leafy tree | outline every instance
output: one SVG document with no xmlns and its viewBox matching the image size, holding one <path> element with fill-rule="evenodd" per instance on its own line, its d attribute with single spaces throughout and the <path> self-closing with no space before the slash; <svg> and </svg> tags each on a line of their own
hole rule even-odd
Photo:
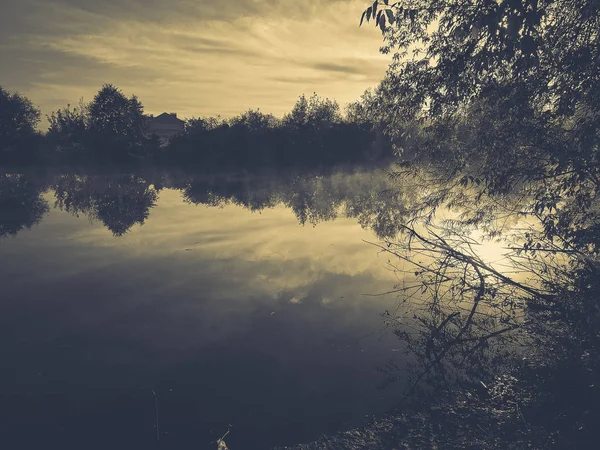
<svg viewBox="0 0 600 450">
<path fill-rule="evenodd" d="M 392 3 L 375 1 L 363 14 L 363 19 L 372 20 L 382 29 L 385 45 L 382 51 L 395 53 L 388 75 L 378 89 L 380 114 L 387 116 L 390 134 L 407 134 L 402 121 L 418 121 L 423 126 L 406 141 L 404 158 L 427 164 L 436 171 L 480 191 L 472 198 L 485 200 L 487 195 L 527 192 L 528 204 L 524 207 L 542 223 L 543 238 L 562 238 L 570 245 L 597 253 L 600 237 L 594 203 L 600 187 L 600 42 L 597 31 L 600 20 L 600 4 L 591 0 L 573 2 L 565 0 L 484 0 L 476 1 L 409 0 Z M 457 191 L 448 190 L 436 199 L 438 206 L 446 201 L 456 203 L 449 196 Z M 480 222 L 490 218 L 479 211 L 473 212 Z"/>
<path fill-rule="evenodd" d="M 31 138 L 36 135 L 36 127 L 40 120 L 40 113 L 38 109 L 34 107 L 31 101 L 24 96 L 16 92 L 12 93 L 0 86 L 0 152 L 5 151 L 13 151 L 31 145 Z"/>
<path fill-rule="evenodd" d="M 577 402 L 587 396 L 600 366 L 599 351 L 600 310 L 598 306 L 600 255 L 600 49 L 600 5 L 597 1 L 539 0 L 408 0 L 396 2 L 376 1 L 363 13 L 363 19 L 374 21 L 382 30 L 384 42 L 383 52 L 395 54 L 387 75 L 377 90 L 378 113 L 387 120 L 388 132 L 402 139 L 402 168 L 393 175 L 398 180 L 409 179 L 419 197 L 407 209 L 407 217 L 396 240 L 390 238 L 382 248 L 415 267 L 416 285 L 397 289 L 416 289 L 429 296 L 429 311 L 417 317 L 424 330 L 418 345 L 425 372 L 435 372 L 446 384 L 450 378 L 442 360 L 457 357 L 464 373 L 476 366 L 463 364 L 493 345 L 504 344 L 515 328 L 526 326 L 528 338 L 554 349 L 551 355 L 535 355 L 545 362 L 528 373 L 546 382 L 558 374 L 566 381 L 563 385 L 577 385 L 571 396 L 551 391 L 535 392 L 536 382 L 529 383 L 541 411 L 548 411 L 545 424 L 567 438 L 560 446 L 577 449 L 594 436 L 593 426 L 600 414 L 592 405 Z M 486 263 L 477 252 L 473 232 L 488 238 L 503 237 L 508 247 L 505 257 L 529 282 L 524 283 Z M 437 211 L 448 208 L 454 212 L 451 220 L 436 221 Z M 521 320 L 512 314 L 515 301 L 524 316 Z M 573 370 L 568 377 L 563 369 L 570 365 Z M 406 341 L 415 343 L 411 336 L 401 335 Z"/>
<path fill-rule="evenodd" d="M 290 127 L 294 129 L 303 129 L 307 127 L 317 129 L 337 123 L 341 122 L 341 116 L 339 110 L 339 106 L 336 101 L 320 97 L 315 93 L 308 100 L 304 94 L 297 101 L 290 113 L 285 115 L 282 122 L 283 126 Z"/>
<path fill-rule="evenodd" d="M 242 126 L 252 132 L 263 132 L 277 127 L 279 121 L 271 114 L 265 114 L 258 110 L 254 110 L 250 109 L 244 113 L 229 120 L 230 126 Z"/>
<path fill-rule="evenodd" d="M 596 31 L 600 22 L 600 6 L 596 1 L 538 0 L 464 1 L 420 0 L 419 1 L 375 2 L 363 13 L 363 19 L 372 20 L 382 29 L 385 53 L 394 52 L 394 58 L 386 77 L 378 88 L 376 103 L 379 115 L 387 119 L 388 131 L 397 143 L 408 134 L 406 121 L 417 121 L 424 126 L 401 145 L 409 157 L 480 182 L 490 192 L 510 192 L 514 187 L 538 180 L 547 180 L 545 185 L 537 183 L 533 209 L 544 210 L 549 206 L 545 193 L 549 188 L 561 191 L 558 197 L 569 197 L 571 205 L 587 204 L 599 187 L 600 105 L 600 40 Z M 573 214 L 562 214 L 565 229 L 572 224 Z"/>
<path fill-rule="evenodd" d="M 89 130 L 98 135 L 101 140 L 130 147 L 143 143 L 145 124 L 144 119 L 143 106 L 136 96 L 128 98 L 115 86 L 106 83 L 100 90 L 89 105 Z"/>
<path fill-rule="evenodd" d="M 69 105 L 65 108 L 56 111 L 47 116 L 49 123 L 49 128 L 47 134 L 47 139 L 51 143 L 60 151 L 66 151 L 71 158 L 80 152 L 85 151 L 84 146 L 89 143 L 89 133 L 90 119 L 89 108 L 87 104 L 80 100 L 78 107 L 73 108 Z"/>
<path fill-rule="evenodd" d="M 571 1 L 567 0 L 403 0 L 391 3 L 385 0 L 374 2 L 363 14 L 362 19 L 373 20 L 382 30 L 385 43 L 382 52 L 394 52 L 394 61 L 390 68 L 390 76 L 393 81 L 392 91 L 402 107 L 413 113 L 415 107 L 427 107 L 427 114 L 438 115 L 455 111 L 461 105 L 475 97 L 485 96 L 487 91 L 509 86 L 516 92 L 525 93 L 530 101 L 542 102 L 549 111 L 562 116 L 572 116 L 583 103 L 598 109 L 600 102 L 596 88 L 600 79 L 600 38 L 596 32 L 600 25 L 600 6 L 596 0 Z"/>
<path fill-rule="evenodd" d="M 223 125 L 224 121 L 220 116 L 215 117 L 205 117 L 193 118 L 186 120 L 184 128 L 185 133 L 190 133 L 203 132 L 215 129 Z"/>
<path fill-rule="evenodd" d="M 50 125 L 46 139 L 60 155 L 64 162 L 129 162 L 147 157 L 159 148 L 159 142 L 154 138 L 148 138 L 142 103 L 134 96 L 128 98 L 115 86 L 108 84 L 102 87 L 89 104 L 80 101 L 78 106 L 72 109 L 70 105 L 52 113 L 48 117 Z"/>
<path fill-rule="evenodd" d="M 372 89 L 368 89 L 363 94 L 361 98 L 347 105 L 346 110 L 346 121 L 358 124 L 367 124 L 376 123 L 377 121 L 376 115 L 381 110 L 377 106 L 377 97 L 375 93 Z"/>
</svg>

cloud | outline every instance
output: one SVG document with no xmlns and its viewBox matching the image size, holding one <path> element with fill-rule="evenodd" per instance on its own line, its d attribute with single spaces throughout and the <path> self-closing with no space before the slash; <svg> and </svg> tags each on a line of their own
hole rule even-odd
<svg viewBox="0 0 600 450">
<path fill-rule="evenodd" d="M 314 69 L 322 71 L 348 74 L 367 75 L 365 76 L 371 75 L 370 71 L 365 66 L 364 61 L 357 60 L 352 64 L 345 64 L 322 62 L 317 63 L 314 65 Z"/>
<path fill-rule="evenodd" d="M 89 100 L 102 83 L 114 83 L 126 92 L 138 95 L 149 112 L 176 111 L 184 116 L 217 114 L 231 115 L 250 108 L 257 108 L 280 115 L 291 108 L 299 94 L 316 92 L 337 99 L 341 104 L 353 100 L 383 76 L 389 60 L 378 53 L 381 37 L 374 28 L 358 28 L 357 20 L 364 5 L 362 0 L 328 1 L 249 0 L 236 2 L 111 0 L 100 2 L 89 0 L 23 1 L 9 0 L 9 10 L 21 14 L 18 19 L 20 31 L 12 28 L 11 35 L 0 48 L 0 63 L 11 62 L 3 81 L 9 89 L 20 89 L 47 112 L 83 97 Z M 5 15 L 0 21 L 0 26 L 8 22 Z"/>
</svg>

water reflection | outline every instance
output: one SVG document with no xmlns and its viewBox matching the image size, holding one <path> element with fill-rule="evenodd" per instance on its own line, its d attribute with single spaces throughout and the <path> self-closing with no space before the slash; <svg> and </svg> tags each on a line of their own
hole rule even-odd
<svg viewBox="0 0 600 450">
<path fill-rule="evenodd" d="M 158 196 L 156 191 L 145 179 L 133 174 L 119 174 L 106 176 L 74 175 L 60 175 L 52 185 L 56 199 L 56 206 L 75 215 L 84 214 L 90 218 L 99 220 L 116 236 L 120 236 L 126 233 L 133 225 L 138 224 L 142 225 L 149 215 L 150 208 L 154 207 Z"/>
<path fill-rule="evenodd" d="M 389 307 L 389 297 L 367 298 L 361 294 L 378 292 L 396 280 L 373 250 L 361 240 L 373 237 L 358 221 L 370 222 L 385 201 L 386 177 L 370 172 L 324 174 L 281 174 L 277 176 L 196 176 L 151 171 L 135 174 L 30 174 L 4 177 L 22 188 L 3 191 L 19 199 L 2 204 L 39 204 L 36 222 L 22 220 L 16 237 L 0 241 L 0 281 L 3 287 L 0 309 L 0 420 L 3 439 L 15 448 L 38 446 L 49 439 L 65 448 L 91 448 L 152 446 L 155 438 L 152 389 L 160 395 L 162 444 L 166 448 L 209 448 L 231 423 L 235 426 L 227 443 L 233 448 L 257 448 L 311 440 L 322 434 L 363 423 L 365 415 L 382 412 L 394 405 L 394 393 L 377 391 L 378 366 L 390 357 L 398 339 L 385 335 L 366 336 L 381 325 L 379 313 Z"/>
<path fill-rule="evenodd" d="M 49 209 L 49 205 L 41 196 L 44 188 L 35 184 L 23 175 L 19 174 L 10 175 L 0 174 L 0 221 L 0 237 L 10 235 L 16 235 L 19 231 L 32 227 L 40 222 Z"/>
<path fill-rule="evenodd" d="M 359 224 L 372 227 L 379 237 L 394 236 L 403 213 L 402 206 L 404 194 L 379 170 L 326 173 L 272 173 L 257 175 L 223 174 L 213 176 L 163 172 L 95 174 L 82 173 L 49 175 L 50 181 L 41 187 L 38 174 L 2 175 L 0 188 L 1 208 L 6 219 L 1 229 L 2 235 L 18 233 L 21 229 L 30 228 L 40 222 L 48 210 L 48 203 L 40 196 L 49 185 L 54 199 L 54 207 L 77 216 L 84 215 L 91 221 L 99 221 L 116 236 L 122 236 L 135 225 L 144 225 L 159 197 L 159 192 L 165 188 L 181 192 L 184 201 L 197 205 L 220 207 L 230 204 L 241 206 L 250 211 L 259 211 L 281 205 L 292 210 L 300 224 L 316 225 L 320 222 L 333 220 L 340 215 L 356 218 Z"/>
</svg>

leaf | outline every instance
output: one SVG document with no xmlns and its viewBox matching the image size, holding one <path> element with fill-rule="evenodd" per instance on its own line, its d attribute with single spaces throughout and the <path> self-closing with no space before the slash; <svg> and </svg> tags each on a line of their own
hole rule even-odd
<svg viewBox="0 0 600 450">
<path fill-rule="evenodd" d="M 386 16 L 384 15 L 380 18 L 379 22 L 379 26 L 382 32 L 384 32 L 386 27 L 385 25 L 386 23 Z"/>
<path fill-rule="evenodd" d="M 409 13 L 410 19 L 412 24 L 413 21 L 414 22 L 417 15 L 418 10 L 410 10 Z"/>
<path fill-rule="evenodd" d="M 370 8 L 367 8 L 366 13 L 367 21 L 369 21 L 371 17 L 372 11 L 372 7 L 368 7 Z"/>
<path fill-rule="evenodd" d="M 360 21 L 359 27 L 362 26 L 366 13 L 366 11 L 363 11 Z"/>
<path fill-rule="evenodd" d="M 376 21 L 376 25 L 379 25 L 379 21 L 382 13 L 382 10 L 379 10 L 377 14 Z"/>
<path fill-rule="evenodd" d="M 389 9 L 385 11 L 386 15 L 387 15 L 388 21 L 391 24 L 389 25 L 393 25 L 393 24 L 395 20 L 394 14 L 393 14 L 392 10 Z"/>
<path fill-rule="evenodd" d="M 377 0 L 376 0 L 373 3 L 372 8 L 372 12 L 374 18 L 377 12 L 378 2 Z"/>
</svg>

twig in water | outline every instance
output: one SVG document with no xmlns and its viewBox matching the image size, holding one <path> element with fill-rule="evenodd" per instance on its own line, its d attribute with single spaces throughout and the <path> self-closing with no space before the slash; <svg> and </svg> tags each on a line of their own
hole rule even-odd
<svg viewBox="0 0 600 450">
<path fill-rule="evenodd" d="M 155 423 L 156 431 L 156 440 L 160 440 L 159 420 L 158 399 L 157 395 L 155 391 L 156 390 L 152 390 L 152 393 L 154 397 L 155 405 L 155 417 L 156 425 Z"/>
<path fill-rule="evenodd" d="M 230 427 L 225 434 L 219 439 L 216 441 L 217 445 L 217 450 L 228 450 L 228 448 L 224 440 L 224 439 L 230 432 Z"/>
<path fill-rule="evenodd" d="M 516 407 L 517 411 L 521 418 L 527 430 L 529 431 L 529 427 L 525 419 L 521 409 L 519 406 L 518 402 L 516 402 Z"/>
<path fill-rule="evenodd" d="M 226 432 L 222 437 L 221 435 L 221 439 L 217 439 L 217 450 L 229 450 L 229 446 L 228 448 L 227 445 L 224 440 L 226 435 L 228 435 L 230 430 L 227 430 L 227 434 Z"/>
</svg>

